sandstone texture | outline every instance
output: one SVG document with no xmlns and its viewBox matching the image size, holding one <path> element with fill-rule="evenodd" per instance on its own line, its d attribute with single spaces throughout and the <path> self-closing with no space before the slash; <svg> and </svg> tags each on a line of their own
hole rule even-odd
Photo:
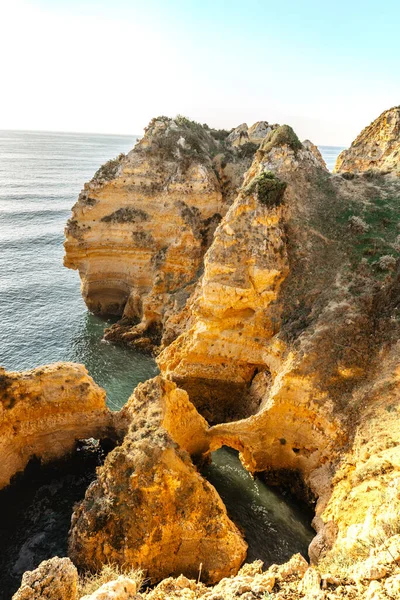
<svg viewBox="0 0 400 600">
<path fill-rule="evenodd" d="M 260 146 L 237 197 L 218 228 L 205 258 L 205 271 L 195 299 L 191 304 L 187 328 L 158 358 L 161 372 L 186 390 L 199 411 L 213 424 L 208 433 L 211 451 L 225 444 L 240 451 L 243 464 L 251 471 L 262 471 L 271 482 L 286 483 L 292 490 L 317 503 L 314 525 L 318 533 L 309 550 L 314 564 L 325 557 L 326 564 L 339 569 L 342 550 L 355 562 L 365 556 L 361 544 L 377 544 L 384 528 L 396 534 L 393 524 L 381 525 L 381 507 L 396 520 L 400 510 L 398 489 L 400 457 L 398 419 L 399 396 L 398 373 L 400 366 L 397 341 L 399 337 L 398 290 L 399 283 L 397 235 L 400 182 L 388 176 L 373 178 L 331 176 L 309 146 L 301 144 L 291 129 L 285 126 L 273 130 Z M 271 182 L 286 184 L 278 196 Z M 364 541 L 368 531 L 372 538 Z"/>
<path fill-rule="evenodd" d="M 83 365 L 70 363 L 57 363 L 25 372 L 8 372 L 0 368 L 0 488 L 9 484 L 11 478 L 17 473 L 23 470 L 31 458 L 36 457 L 46 462 L 60 458 L 72 451 L 78 439 L 107 437 L 110 433 L 112 416 L 105 403 L 106 392 L 95 383 Z"/>
<path fill-rule="evenodd" d="M 313 143 L 301 143 L 291 127 L 257 124 L 252 132 L 244 124 L 227 135 L 181 119 L 173 121 L 162 118 L 154 121 L 138 148 L 117 163 L 108 182 L 98 176 L 86 187 L 74 211 L 78 218 L 66 238 L 67 264 L 80 270 L 87 306 L 106 313 L 113 304 L 126 315 L 109 333 L 110 338 L 162 350 L 158 358 L 161 376 L 139 387 L 116 419 L 124 441 L 107 458 L 81 504 L 75 509 L 70 538 L 70 555 L 79 567 L 97 569 L 109 561 L 145 569 L 152 583 L 169 576 L 185 576 L 164 581 L 152 593 L 154 598 L 241 597 L 245 600 L 273 595 L 280 599 L 388 598 L 397 596 L 400 498 L 400 431 L 399 427 L 400 373 L 400 179 L 379 166 L 379 172 L 330 174 Z M 215 491 L 199 474 L 194 465 L 223 444 L 236 449 L 249 472 L 262 472 L 267 481 L 285 486 L 315 507 L 315 537 L 309 549 L 311 567 L 299 556 L 286 565 L 256 573 L 250 567 L 211 590 L 203 586 L 236 574 L 247 548 Z M 157 236 L 166 223 L 174 222 L 174 231 L 157 241 L 157 249 L 168 238 L 168 254 L 177 243 L 174 259 L 157 268 L 164 285 L 155 292 L 154 273 L 131 245 L 126 263 L 115 237 L 101 264 L 99 250 L 89 239 L 107 241 L 109 223 L 127 213 L 126 189 L 109 204 L 112 190 L 122 190 L 133 164 L 154 177 L 153 159 L 159 160 L 160 178 L 172 170 L 171 182 L 146 199 L 133 191 L 134 209 L 147 212 L 178 198 L 175 175 L 187 192 L 185 203 L 200 210 L 202 220 L 218 213 L 204 243 L 169 212 L 146 221 L 146 233 Z M 187 189 L 188 176 L 202 168 L 213 183 L 205 187 L 202 205 L 193 179 Z M 82 231 L 85 192 L 91 209 L 103 211 Z M 168 142 L 173 131 L 173 158 L 158 152 Z M 138 265 L 142 265 L 149 282 L 138 287 Z M 385 164 L 396 164 L 396 146 L 385 154 Z M 166 288 L 164 278 L 171 271 L 172 288 Z M 83 237 L 72 240 L 75 225 Z M 180 153 L 190 143 L 190 156 Z M 131 280 L 126 277 L 128 266 L 134 273 Z M 178 303 L 176 290 L 185 290 Z"/>
<path fill-rule="evenodd" d="M 42 562 L 36 570 L 25 572 L 22 579 L 21 586 L 17 592 L 13 595 L 13 600 L 78 600 L 78 573 L 76 568 L 68 558 L 61 558 L 55 557 Z"/>
<path fill-rule="evenodd" d="M 225 213 L 245 171 L 249 166 L 257 146 L 236 149 L 226 139 L 228 132 L 215 131 L 182 117 L 173 119 L 161 117 L 151 121 L 144 136 L 127 156 L 121 156 L 103 166 L 82 190 L 66 229 L 65 266 L 78 270 L 81 278 L 83 298 L 91 311 L 98 314 L 112 314 L 122 316 L 122 320 L 107 333 L 107 339 L 129 343 L 150 352 L 161 344 L 163 333 L 167 342 L 174 338 L 184 322 L 183 309 L 201 273 L 204 253 L 210 245 L 215 228 Z M 256 134 L 260 140 L 263 134 L 261 130 Z"/>
<path fill-rule="evenodd" d="M 245 557 L 247 547 L 235 525 L 227 517 L 226 510 L 215 490 L 197 471 L 189 455 L 198 456 L 208 448 L 206 436 L 207 424 L 194 408 L 184 391 L 176 388 L 175 384 L 158 377 L 138 387 L 123 411 L 131 415 L 131 424 L 122 444 L 109 454 L 103 466 L 99 468 L 97 480 L 89 487 L 84 501 L 75 509 L 70 536 L 70 556 L 79 567 L 87 569 L 99 569 L 107 562 L 143 569 L 151 581 L 159 581 L 166 576 L 183 574 L 196 578 L 200 570 L 206 582 L 213 583 L 225 576 L 236 573 Z"/>
<path fill-rule="evenodd" d="M 375 170 L 400 174 L 400 106 L 385 111 L 374 121 L 361 132 L 351 145 L 349 149 L 343 151 L 339 156 L 336 162 L 335 168 L 335 172 L 362 172 Z"/>
</svg>

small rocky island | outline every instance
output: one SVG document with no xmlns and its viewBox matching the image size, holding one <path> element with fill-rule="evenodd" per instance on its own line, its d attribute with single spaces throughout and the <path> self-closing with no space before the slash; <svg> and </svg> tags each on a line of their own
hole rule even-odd
<svg viewBox="0 0 400 600">
<path fill-rule="evenodd" d="M 112 448 L 73 513 L 69 539 L 69 558 L 52 558 L 24 575 L 14 599 L 93 600 L 233 598 L 282 600 L 391 599 L 400 598 L 400 340 L 400 107 L 383 112 L 338 158 L 334 174 L 329 173 L 317 148 L 309 141 L 301 142 L 291 127 L 262 122 L 228 131 L 211 129 L 182 117 L 153 119 L 132 151 L 106 163 L 83 188 L 66 228 L 65 265 L 80 272 L 83 299 L 93 313 L 118 316 L 119 321 L 104 332 L 107 340 L 132 346 L 156 356 L 161 375 L 138 386 L 121 412 L 107 410 L 104 393 L 80 365 L 63 363 L 24 373 L 0 372 L 1 448 L 0 485 L 5 488 L 34 455 L 45 463 L 69 454 L 79 438 L 112 439 Z M 297 553 L 287 563 L 263 569 L 261 561 L 244 564 L 247 545 L 214 487 L 199 472 L 212 452 L 224 446 L 237 450 L 245 469 L 290 492 L 313 508 L 315 536 L 309 548 L 309 562 Z M 81 583 L 91 573 L 91 589 Z"/>
</svg>

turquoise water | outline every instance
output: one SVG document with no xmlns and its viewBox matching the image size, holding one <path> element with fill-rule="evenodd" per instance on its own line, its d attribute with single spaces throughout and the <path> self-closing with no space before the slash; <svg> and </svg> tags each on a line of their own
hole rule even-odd
<svg viewBox="0 0 400 600">
<path fill-rule="evenodd" d="M 57 361 L 72 361 L 84 363 L 97 383 L 106 389 L 110 408 L 122 407 L 137 383 L 155 375 L 156 368 L 153 360 L 134 351 L 102 342 L 104 322 L 88 312 L 81 297 L 79 274 L 63 267 L 64 227 L 83 184 L 91 178 L 98 167 L 107 160 L 131 149 L 136 136 L 121 136 L 28 132 L 0 131 L 0 365 L 9 370 L 22 370 Z"/>
<path fill-rule="evenodd" d="M 111 345 L 101 341 L 105 322 L 87 312 L 80 294 L 79 274 L 63 267 L 63 255 L 64 227 L 83 184 L 91 178 L 98 167 L 107 160 L 131 149 L 137 136 L 4 131 L 0 132 L 0 365 L 9 370 L 22 370 L 57 361 L 72 361 L 84 363 L 98 384 L 106 389 L 110 406 L 116 409 L 122 406 L 138 382 L 153 376 L 157 371 L 153 360 L 129 349 Z M 327 163 L 331 169 L 341 148 L 319 147 Z"/>
</svg>

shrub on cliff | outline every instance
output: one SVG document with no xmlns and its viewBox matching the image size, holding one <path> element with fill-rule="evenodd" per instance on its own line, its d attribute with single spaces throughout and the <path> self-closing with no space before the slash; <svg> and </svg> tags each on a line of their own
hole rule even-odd
<svg viewBox="0 0 400 600">
<path fill-rule="evenodd" d="M 266 171 L 255 177 L 249 185 L 244 190 L 245 196 L 255 193 L 259 202 L 266 206 L 271 207 L 279 205 L 281 203 L 287 184 L 287 183 L 281 180 L 270 171 Z"/>
<path fill-rule="evenodd" d="M 172 119 L 166 129 L 161 133 L 154 137 L 151 144 L 148 149 L 149 152 L 155 152 L 164 160 L 176 160 L 180 161 L 185 169 L 193 162 L 206 162 L 209 157 L 215 143 L 210 134 L 204 129 L 202 125 L 185 117 L 178 115 L 173 121 Z"/>
<path fill-rule="evenodd" d="M 148 220 L 149 216 L 145 211 L 128 206 L 129 207 L 123 207 L 112 213 L 108 215 L 104 216 L 100 219 L 102 222 L 125 223 L 134 223 Z"/>
<path fill-rule="evenodd" d="M 289 125 L 283 125 L 271 131 L 265 139 L 260 148 L 263 152 L 267 153 L 274 147 L 280 146 L 287 145 L 295 152 L 303 147 L 299 139 L 294 131 Z"/>
<path fill-rule="evenodd" d="M 122 152 L 117 158 L 110 160 L 100 167 L 95 174 L 93 179 L 100 181 L 109 181 L 115 178 L 116 175 L 121 162 L 125 156 Z"/>
</svg>

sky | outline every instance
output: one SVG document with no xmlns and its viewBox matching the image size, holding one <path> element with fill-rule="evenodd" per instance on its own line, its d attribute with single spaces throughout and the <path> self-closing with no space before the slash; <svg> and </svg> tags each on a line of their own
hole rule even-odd
<svg viewBox="0 0 400 600">
<path fill-rule="evenodd" d="M 349 145 L 360 131 L 386 109 L 400 104 L 400 41 L 398 30 L 400 19 L 400 2 L 393 0 L 382 2 L 353 0 L 329 2 L 322 0 L 13 0 L 0 0 L 0 129 L 140 134 L 152 117 L 159 115 L 173 116 L 180 114 L 213 127 L 229 129 L 244 122 L 249 125 L 259 120 L 291 125 L 302 140 L 308 138 L 318 145 Z"/>
</svg>

